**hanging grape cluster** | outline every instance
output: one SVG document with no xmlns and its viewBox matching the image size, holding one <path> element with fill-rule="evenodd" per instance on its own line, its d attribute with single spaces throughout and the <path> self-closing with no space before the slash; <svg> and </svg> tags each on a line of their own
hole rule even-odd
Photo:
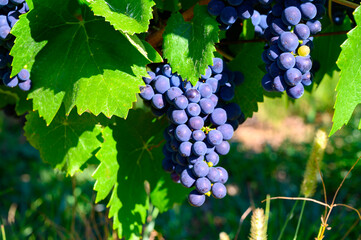
<svg viewBox="0 0 361 240">
<path fill-rule="evenodd" d="M 183 185 L 188 188 L 196 188 L 190 192 L 188 199 L 190 204 L 194 206 L 200 206 L 205 202 L 206 196 L 212 196 L 218 199 L 223 198 L 227 193 L 225 185 L 229 175 L 226 170 L 218 165 L 220 157 L 228 154 L 230 147 L 229 141 L 233 135 L 234 131 L 245 119 L 240 107 L 234 103 L 228 103 L 235 96 L 235 86 L 241 84 L 244 76 L 239 72 L 233 72 L 227 69 L 222 59 L 214 58 L 212 66 L 208 67 L 205 74 L 199 80 L 195 86 L 177 74 L 173 73 L 169 64 L 158 64 L 154 70 L 148 72 L 149 76 L 143 78 L 146 85 L 140 88 L 140 94 L 146 105 L 150 106 L 153 113 L 157 116 L 167 115 L 170 125 L 165 129 L 164 134 L 166 141 L 163 151 L 165 157 L 162 163 L 164 170 L 170 173 L 172 180 Z"/>
</svg>

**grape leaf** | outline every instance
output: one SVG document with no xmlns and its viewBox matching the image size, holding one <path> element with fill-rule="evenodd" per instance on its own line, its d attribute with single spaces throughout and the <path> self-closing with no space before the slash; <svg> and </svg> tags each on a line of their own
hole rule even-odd
<svg viewBox="0 0 361 240">
<path fill-rule="evenodd" d="M 159 9 L 174 12 L 179 10 L 179 4 L 178 0 L 155 0 L 156 6 Z"/>
<path fill-rule="evenodd" d="M 88 0 L 93 11 L 96 15 L 104 17 L 108 21 L 113 25 L 115 29 L 131 34 L 145 32 L 148 30 L 149 23 L 153 16 L 152 13 L 152 8 L 155 3 L 151 0 L 99 0 Z"/>
<path fill-rule="evenodd" d="M 103 200 L 111 193 L 110 200 L 108 204 L 109 209 L 109 217 L 113 217 L 113 227 L 118 230 L 119 237 L 129 239 L 138 238 L 142 231 L 142 227 L 145 221 L 150 199 L 154 205 L 162 211 L 166 210 L 174 204 L 174 202 L 183 200 L 185 196 L 185 191 L 183 187 L 170 181 L 170 177 L 162 170 L 161 165 L 163 157 L 160 144 L 163 140 L 162 133 L 162 129 L 164 125 L 164 121 L 156 120 L 149 114 L 140 109 L 131 111 L 127 120 L 118 119 L 114 125 L 106 128 L 103 132 L 103 141 L 100 151 L 95 155 L 101 163 L 92 176 L 96 179 L 94 190 L 98 191 L 96 199 L 97 202 Z M 149 182 L 150 190 L 150 195 L 145 189 L 145 181 Z"/>
<path fill-rule="evenodd" d="M 63 170 L 72 175 L 90 158 L 93 156 L 93 152 L 97 150 L 100 146 L 100 143 L 97 137 L 101 132 L 101 128 L 97 123 L 96 117 L 89 113 L 85 113 L 80 116 L 77 114 L 75 109 L 71 112 L 69 116 L 65 116 L 65 111 L 64 107 L 61 107 L 58 113 L 50 125 L 47 127 L 45 120 L 40 117 L 39 116 L 38 112 L 30 112 L 26 117 L 27 121 L 24 128 L 26 137 L 30 144 L 40 151 L 40 154 L 43 160 L 49 163 L 55 168 Z"/>
<path fill-rule="evenodd" d="M 38 110 L 40 115 L 50 124 L 63 102 L 67 115 L 76 104 L 79 115 L 86 111 L 96 115 L 103 113 L 108 117 L 115 115 L 122 117 L 126 117 L 129 110 L 136 99 L 136 95 L 139 91 L 139 85 L 143 84 L 141 77 L 146 74 L 145 65 L 150 62 L 129 39 L 135 39 L 117 31 L 108 23 L 103 18 L 95 17 L 86 5 L 79 6 L 78 2 L 68 0 L 58 1 L 34 0 L 34 9 L 27 14 L 21 17 L 12 32 L 16 37 L 15 45 L 10 53 L 14 56 L 13 67 L 13 74 L 17 73 L 24 67 L 30 70 L 33 83 L 33 88 L 28 96 L 33 100 L 34 110 Z"/>
<path fill-rule="evenodd" d="M 208 65 L 212 65 L 215 49 L 214 44 L 219 41 L 218 34 L 219 30 L 217 21 L 208 14 L 207 7 L 196 5 L 194 8 L 194 17 L 191 22 L 185 22 L 181 14 L 179 13 L 174 13 L 168 21 L 164 34 L 163 56 L 168 60 L 174 72 L 178 72 L 183 78 L 188 80 L 195 84 L 200 76 L 205 73 Z"/>
<path fill-rule="evenodd" d="M 234 101 L 238 103 L 246 117 L 252 117 L 253 113 L 258 111 L 258 102 L 263 102 L 263 89 L 261 83 L 264 73 L 261 69 L 265 66 L 260 56 L 262 55 L 264 43 L 247 43 L 240 45 L 241 49 L 234 60 L 229 63 L 229 68 L 235 71 L 239 71 L 243 73 L 245 77 L 245 81 L 241 85 L 236 88 L 235 100 Z"/>
<path fill-rule="evenodd" d="M 348 39 L 341 45 L 342 50 L 337 62 L 338 67 L 341 69 L 340 79 L 336 89 L 338 91 L 335 106 L 334 105 L 335 110 L 333 118 L 333 124 L 330 135 L 334 134 L 338 130 L 345 124 L 347 124 L 351 117 L 354 110 L 359 103 L 361 103 L 361 52 L 358 50 L 361 49 L 361 30 L 360 26 L 357 26 L 347 34 Z M 359 7 L 355 10 L 354 14 L 357 25 L 361 23 L 361 8 Z"/>
<path fill-rule="evenodd" d="M 2 108 L 8 105 L 14 105 L 18 101 L 18 97 L 17 94 L 13 93 L 13 92 L 6 89 L 5 87 L 1 86 L 0 87 L 0 108 Z"/>
</svg>

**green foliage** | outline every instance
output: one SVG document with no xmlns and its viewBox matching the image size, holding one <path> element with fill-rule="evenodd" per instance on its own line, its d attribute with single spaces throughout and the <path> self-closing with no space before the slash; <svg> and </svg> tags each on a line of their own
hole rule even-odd
<svg viewBox="0 0 361 240">
<path fill-rule="evenodd" d="M 359 50 L 361 47 L 361 30 L 359 26 L 356 26 L 353 30 L 348 33 L 348 38 L 341 46 L 342 50 L 337 62 L 338 65 L 341 70 L 341 76 L 336 89 L 338 91 L 335 106 L 335 110 L 333 118 L 333 126 L 330 135 L 334 134 L 338 130 L 344 125 L 348 123 L 356 106 L 361 102 L 361 53 Z M 361 9 L 360 7 L 355 10 L 354 14 L 357 24 L 361 24 Z"/>
<path fill-rule="evenodd" d="M 185 22 L 181 14 L 177 13 L 173 14 L 168 21 L 164 36 L 164 44 L 163 48 L 164 58 L 168 59 L 174 72 L 178 72 L 184 79 L 188 79 L 192 84 L 196 83 L 201 75 L 204 74 L 208 65 L 212 65 L 213 53 L 215 50 L 214 44 L 218 42 L 218 31 L 219 33 L 218 23 L 208 14 L 206 6 L 197 6 L 194 9 L 194 17 L 191 22 Z"/>
<path fill-rule="evenodd" d="M 81 168 L 81 167 L 88 159 L 92 157 L 92 153 L 100 147 L 100 143 L 97 137 L 101 131 L 100 126 L 96 125 L 98 119 L 89 113 L 85 113 L 79 116 L 74 109 L 69 116 L 65 116 L 64 106 L 59 111 L 57 115 L 49 126 L 47 126 L 45 120 L 40 117 L 39 116 L 38 112 L 32 112 L 28 114 L 26 118 L 27 120 L 24 130 L 25 130 L 25 135 L 32 146 L 39 150 L 43 160 L 49 163 L 55 168 L 63 170 L 72 175 Z"/>
<path fill-rule="evenodd" d="M 103 18 L 95 17 L 86 6 L 79 6 L 69 1 L 53 2 L 37 0 L 33 2 L 36 7 L 19 21 L 18 27 L 14 29 L 13 33 L 17 38 L 12 53 L 14 57 L 13 73 L 17 73 L 25 66 L 30 69 L 34 82 L 33 89 L 28 98 L 33 98 L 34 110 L 38 110 L 40 115 L 50 124 L 63 102 L 67 114 L 77 105 L 78 114 L 89 111 L 96 115 L 103 113 L 108 117 L 115 115 L 126 118 L 128 111 L 131 107 L 142 84 L 141 76 L 145 75 L 145 65 L 150 62 L 129 42 L 128 38 L 121 33 L 114 30 Z M 74 10 L 81 7 L 82 12 L 79 16 Z M 50 9 L 56 9 L 57 14 L 54 14 Z"/>
<path fill-rule="evenodd" d="M 265 73 L 260 69 L 264 68 L 264 64 L 260 57 L 263 51 L 263 43 L 247 43 L 240 46 L 241 49 L 238 53 L 235 59 L 229 63 L 230 69 L 240 71 L 245 75 L 245 80 L 243 84 L 236 88 L 235 100 L 240 106 L 246 117 L 252 117 L 253 113 L 258 111 L 258 102 L 263 102 L 263 93 L 264 91 L 261 85 L 261 80 Z"/>
<path fill-rule="evenodd" d="M 129 118 L 126 120 L 118 119 L 114 125 L 104 129 L 103 134 L 104 141 L 101 146 L 101 150 L 96 155 L 101 163 L 93 176 L 97 181 L 94 188 L 98 192 L 96 202 L 100 201 L 106 198 L 112 191 L 108 207 L 110 206 L 109 217 L 113 217 L 113 225 L 114 229 L 118 229 L 119 236 L 123 236 L 129 239 L 134 239 L 140 237 L 142 232 L 142 227 L 145 221 L 150 201 L 163 212 L 173 206 L 174 202 L 183 201 L 186 192 L 181 185 L 170 187 L 170 178 L 161 168 L 161 161 L 163 158 L 160 146 L 163 138 L 162 136 L 164 121 L 153 119 L 149 112 L 148 114 L 141 110 L 130 111 Z"/>
<path fill-rule="evenodd" d="M 155 3 L 151 0 L 121 0 L 123 1 L 115 0 L 87 0 L 90 4 L 90 6 L 96 15 L 104 17 L 108 21 L 113 25 L 116 30 L 120 30 L 126 33 L 132 34 L 136 33 L 147 32 L 149 23 L 153 16 L 152 13 L 152 7 Z"/>
</svg>

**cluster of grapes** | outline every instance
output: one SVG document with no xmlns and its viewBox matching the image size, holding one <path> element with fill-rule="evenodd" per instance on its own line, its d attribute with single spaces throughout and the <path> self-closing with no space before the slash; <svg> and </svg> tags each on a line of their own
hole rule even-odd
<svg viewBox="0 0 361 240">
<path fill-rule="evenodd" d="M 325 11 L 323 4 L 318 0 L 291 0 L 287 1 L 279 1 L 272 7 L 272 11 L 268 14 L 267 21 L 269 26 L 265 31 L 265 36 L 270 46 L 263 52 L 262 58 L 266 65 L 267 74 L 262 78 L 262 84 L 265 90 L 281 92 L 286 91 L 289 97 L 296 99 L 301 97 L 304 92 L 304 86 L 309 86 L 312 82 L 312 74 L 310 71 L 312 67 L 312 60 L 309 54 L 313 46 L 313 37 L 309 36 L 321 32 L 321 23 L 317 20 L 321 18 Z"/>
<path fill-rule="evenodd" d="M 251 0 L 229 0 L 225 1 L 219 0 L 211 0 L 208 5 L 208 12 L 212 15 L 217 17 L 217 21 L 221 24 L 220 27 L 221 30 L 228 30 L 231 26 L 231 25 L 235 23 L 238 18 L 242 20 L 245 19 L 250 19 L 254 13 L 254 9 L 253 5 L 255 1 Z M 263 0 L 258 0 L 261 1 Z"/>
<path fill-rule="evenodd" d="M 10 34 L 11 29 L 19 19 L 19 16 L 29 11 L 29 8 L 27 4 L 24 0 L 0 0 L 0 77 L 4 85 L 8 87 L 14 87 L 19 86 L 20 90 L 26 91 L 30 90 L 31 86 L 30 74 L 28 70 L 23 69 L 14 77 L 10 78 L 12 58 L 9 54 L 11 49 L 14 44 L 15 37 Z"/>
<path fill-rule="evenodd" d="M 172 181 L 183 184 L 186 188 L 196 187 L 190 193 L 188 199 L 191 206 L 201 206 L 205 201 L 206 196 L 212 195 L 219 199 L 226 195 L 225 183 L 228 178 L 228 173 L 223 167 L 217 167 L 220 155 L 226 155 L 230 149 L 229 141 L 233 135 L 234 131 L 245 119 L 240 107 L 234 103 L 226 103 L 234 97 L 235 91 L 235 86 L 243 82 L 243 75 L 239 72 L 232 72 L 227 69 L 222 59 L 216 57 L 208 68 L 194 87 L 189 81 L 184 80 L 176 73 L 172 73 L 171 67 L 167 64 L 158 64 L 153 72 L 148 72 L 150 77 L 143 77 L 146 86 L 140 88 L 140 95 L 156 116 L 167 115 L 170 125 L 164 130 L 164 136 L 167 142 L 163 149 L 165 157 L 162 163 L 163 169 L 171 174 Z"/>
</svg>

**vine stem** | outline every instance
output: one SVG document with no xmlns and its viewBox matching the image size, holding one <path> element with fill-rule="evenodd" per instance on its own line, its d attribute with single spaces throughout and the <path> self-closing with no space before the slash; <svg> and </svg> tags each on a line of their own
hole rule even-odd
<svg viewBox="0 0 361 240">
<path fill-rule="evenodd" d="M 331 1 L 347 7 L 355 9 L 361 5 L 345 0 L 333 0 Z"/>
<path fill-rule="evenodd" d="M 303 201 L 303 203 L 300 215 L 297 226 L 294 238 L 292 239 L 295 240 L 296 240 L 298 235 L 299 230 L 303 215 L 306 202 L 307 201 Z"/>
</svg>

